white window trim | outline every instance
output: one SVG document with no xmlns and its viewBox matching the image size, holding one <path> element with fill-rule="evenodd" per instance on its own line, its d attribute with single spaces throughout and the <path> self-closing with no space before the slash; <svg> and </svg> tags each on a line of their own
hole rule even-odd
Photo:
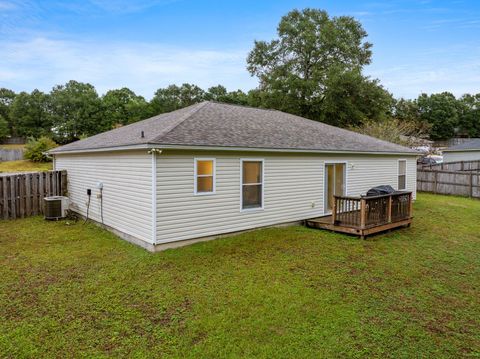
<svg viewBox="0 0 480 359">
<path fill-rule="evenodd" d="M 265 162 L 263 158 L 241 158 L 240 161 L 240 212 L 244 213 L 255 212 L 264 210 L 264 204 L 265 184 L 265 178 L 264 174 L 265 170 Z M 248 208 L 244 209 L 243 206 L 243 162 L 262 162 L 262 182 L 255 185 L 262 184 L 261 207 L 252 208 Z M 256 184 L 252 184 L 250 185 L 254 185 Z"/>
<path fill-rule="evenodd" d="M 211 158 L 198 157 L 194 158 L 194 196 L 212 195 L 216 193 L 216 158 Z M 197 192 L 197 178 L 200 177 L 211 177 L 208 175 L 198 175 L 197 173 L 198 165 L 197 167 L 198 161 L 212 161 L 213 163 L 213 172 L 212 170 L 213 182 L 212 191 L 210 192 Z"/>
<path fill-rule="evenodd" d="M 349 196 L 348 188 L 349 168 L 349 164 L 348 160 L 325 160 L 323 164 L 323 205 L 322 203 L 323 209 L 323 215 L 327 215 L 331 214 L 331 211 L 327 211 L 326 208 L 326 165 L 329 164 L 345 164 L 345 182 L 344 186 L 345 192 L 345 196 Z"/>
<path fill-rule="evenodd" d="M 397 190 L 400 191 L 406 191 L 408 187 L 408 177 L 407 175 L 408 171 L 407 166 L 408 164 L 407 159 L 398 159 L 397 162 Z M 400 166 L 400 162 L 403 161 L 405 162 L 405 188 L 401 189 L 399 186 L 399 182 L 400 170 L 399 172 Z"/>
</svg>

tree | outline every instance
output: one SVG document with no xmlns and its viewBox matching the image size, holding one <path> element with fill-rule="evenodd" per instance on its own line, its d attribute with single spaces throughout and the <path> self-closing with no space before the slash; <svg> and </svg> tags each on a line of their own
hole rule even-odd
<svg viewBox="0 0 480 359">
<path fill-rule="evenodd" d="M 65 143 L 78 139 L 82 135 L 90 136 L 101 132 L 102 128 L 101 117 L 101 103 L 95 88 L 91 84 L 78 82 L 71 80 L 67 84 L 55 86 L 50 93 L 50 104 L 55 136 L 58 142 Z"/>
<path fill-rule="evenodd" d="M 469 94 L 465 94 L 460 98 L 458 102 L 459 108 L 459 132 L 470 137 L 480 137 L 480 94 L 473 95 Z"/>
<path fill-rule="evenodd" d="M 109 90 L 102 98 L 102 107 L 103 111 L 102 118 L 102 130 L 108 130 L 117 125 L 125 125 L 147 118 L 149 114 L 148 111 L 148 104 L 144 98 L 135 94 L 134 92 L 127 88 L 121 88 L 123 89 Z"/>
<path fill-rule="evenodd" d="M 316 120 L 325 119 L 332 123 L 344 121 L 340 119 L 332 119 L 322 115 L 325 111 L 325 107 L 332 108 L 331 101 L 325 106 L 325 100 L 329 93 L 339 93 L 343 91 L 347 82 L 350 94 L 356 89 L 357 102 L 350 104 L 355 106 L 354 110 L 362 113 L 361 117 L 367 117 L 369 113 L 363 114 L 365 107 L 358 106 L 363 99 L 362 86 L 353 86 L 352 79 L 367 82 L 364 86 L 370 88 L 376 84 L 361 76 L 361 68 L 371 62 L 371 44 L 365 41 L 367 34 L 358 21 L 351 17 L 343 16 L 330 18 L 324 10 L 306 9 L 301 11 L 296 10 L 292 11 L 282 18 L 278 27 L 278 38 L 269 42 L 255 41 L 254 48 L 249 54 L 247 60 L 249 72 L 260 79 L 259 89 L 264 92 L 265 105 Z M 385 92 L 375 91 L 377 95 L 382 92 L 381 98 L 371 103 L 384 103 Z M 374 112 L 381 112 L 385 109 L 381 109 Z"/>
<path fill-rule="evenodd" d="M 210 100 L 214 101 L 227 103 L 244 105 L 248 104 L 248 95 L 243 92 L 240 89 L 236 91 L 228 92 L 226 88 L 222 85 L 218 85 L 209 88 L 205 94 L 205 100 Z"/>
<path fill-rule="evenodd" d="M 389 113 L 393 103 L 393 98 L 391 94 L 378 84 L 378 80 L 372 80 L 362 75 L 360 71 L 356 70 L 334 74 L 328 79 L 324 97 L 319 113 L 315 115 L 320 121 L 341 127 L 357 126 L 367 120 L 380 121 L 384 120 L 390 115 Z"/>
<path fill-rule="evenodd" d="M 10 133 L 9 126 L 8 128 L 8 123 L 0 114 L 0 140 L 7 138 Z"/>
<path fill-rule="evenodd" d="M 217 86 L 210 87 L 205 94 L 205 99 L 214 101 L 223 102 L 228 98 L 228 93 L 227 88 L 221 85 L 217 85 Z"/>
<path fill-rule="evenodd" d="M 433 140 L 439 140 L 448 139 L 454 137 L 457 128 L 459 124 L 459 118 L 458 114 L 459 106 L 457 100 L 454 95 L 448 92 L 444 92 L 439 94 L 433 94 L 429 95 L 425 94 L 420 95 L 417 100 L 417 104 L 419 109 L 420 119 L 425 122 L 431 124 L 430 138 Z"/>
<path fill-rule="evenodd" d="M 48 111 L 48 95 L 36 89 L 30 94 L 23 92 L 19 93 L 14 99 L 10 107 L 10 116 L 12 120 L 11 122 L 16 124 L 16 131 L 17 135 L 25 137 L 33 137 L 37 138 L 41 136 L 50 134 L 52 125 L 51 117 Z"/>
<path fill-rule="evenodd" d="M 410 147 L 420 146 L 424 144 L 424 140 L 428 137 L 428 126 L 424 126 L 420 123 L 413 121 L 394 119 L 386 119 L 380 121 L 366 120 L 358 126 L 353 126 L 349 128 L 350 130 L 387 141 Z"/>
<path fill-rule="evenodd" d="M 171 85 L 166 88 L 157 89 L 150 103 L 154 114 L 158 114 L 172 111 L 195 104 L 204 100 L 205 98 L 205 92 L 199 87 L 192 84 L 185 83 L 180 86 L 175 85 Z"/>
<path fill-rule="evenodd" d="M 414 121 L 420 121 L 420 112 L 417 101 L 401 98 L 399 99 L 395 99 L 392 105 L 392 116 L 397 119 L 401 120 Z"/>
<path fill-rule="evenodd" d="M 14 91 L 4 88 L 0 88 L 0 117 L 7 121 L 9 130 L 9 134 L 16 135 L 15 130 L 15 123 L 11 122 L 10 111 L 10 107 L 16 95 Z"/>
</svg>

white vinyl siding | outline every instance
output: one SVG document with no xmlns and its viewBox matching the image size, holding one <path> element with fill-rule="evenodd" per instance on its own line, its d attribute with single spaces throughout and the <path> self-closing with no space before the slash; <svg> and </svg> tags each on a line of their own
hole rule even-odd
<svg viewBox="0 0 480 359">
<path fill-rule="evenodd" d="M 208 236 L 301 220 L 323 215 L 324 169 L 325 161 L 346 162 L 346 194 L 351 196 L 363 194 L 373 186 L 386 184 L 396 188 L 398 179 L 397 174 L 399 156 L 375 155 L 323 155 L 271 154 L 247 152 L 220 152 L 164 150 L 157 158 L 157 242 L 162 243 Z M 241 162 L 243 158 L 251 160 L 263 160 L 264 185 L 263 190 L 263 211 L 239 211 L 239 201 L 241 197 Z M 192 190 L 194 178 L 194 159 L 202 156 L 216 158 L 216 193 L 212 196 L 195 196 Z M 407 190 L 416 191 L 416 157 L 407 157 Z"/>
<path fill-rule="evenodd" d="M 146 242 L 152 243 L 152 160 L 152 155 L 148 154 L 146 150 L 138 151 L 100 153 L 70 154 L 57 154 L 55 165 L 57 170 L 67 170 L 68 186 L 68 195 L 70 199 L 72 209 L 86 216 L 87 188 L 92 189 L 89 217 L 98 222 L 101 222 L 100 209 L 100 199 L 96 197 L 99 191 L 96 187 L 97 182 L 103 182 L 103 204 L 104 224 Z"/>
<path fill-rule="evenodd" d="M 443 155 L 443 161 L 446 162 L 450 162 L 471 161 L 475 161 L 480 160 L 480 150 L 476 150 L 478 151 L 466 151 L 444 152 Z"/>
</svg>

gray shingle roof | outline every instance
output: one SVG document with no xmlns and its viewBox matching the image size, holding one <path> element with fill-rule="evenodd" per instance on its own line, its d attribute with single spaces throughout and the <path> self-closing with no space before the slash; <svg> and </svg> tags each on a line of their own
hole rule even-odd
<svg viewBox="0 0 480 359">
<path fill-rule="evenodd" d="M 464 142 L 460 144 L 452 146 L 444 150 L 444 152 L 447 151 L 453 151 L 472 150 L 480 150 L 480 138 L 474 138 L 469 141 Z"/>
<path fill-rule="evenodd" d="M 163 114 L 126 126 L 103 133 L 54 149 L 50 153 L 59 153 L 63 152 L 145 144 L 162 145 L 225 147 L 236 147 L 258 149 L 330 151 L 373 152 L 416 154 L 418 152 L 402 146 L 300 117 L 275 110 L 268 110 L 228 104 L 206 101 L 183 109 Z M 143 130 L 144 138 L 140 137 Z"/>
</svg>

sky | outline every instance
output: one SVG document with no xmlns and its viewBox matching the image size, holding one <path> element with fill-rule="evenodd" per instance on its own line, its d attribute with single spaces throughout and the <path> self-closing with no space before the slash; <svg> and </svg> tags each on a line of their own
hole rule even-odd
<svg viewBox="0 0 480 359">
<path fill-rule="evenodd" d="M 373 44 L 372 64 L 365 68 L 365 74 L 379 79 L 381 84 L 396 97 L 415 98 L 422 92 L 431 93 L 449 91 L 459 96 L 465 93 L 480 93 L 480 1 L 472 0 L 361 1 L 255 0 L 218 1 L 208 0 L 47 0 L 41 1 L 17 0 L 0 0 L 0 86 L 19 91 L 31 91 L 36 88 L 48 92 L 54 86 L 72 79 L 93 84 L 100 95 L 113 88 L 127 87 L 150 100 L 156 89 L 172 84 L 193 83 L 205 89 L 221 83 L 229 90 L 241 89 L 246 91 L 257 86 L 257 80 L 246 71 L 246 58 L 255 40 L 270 40 L 276 37 L 276 29 L 281 17 L 293 9 L 312 8 L 324 9 L 332 16 L 349 15 L 360 21 L 369 35 L 367 40 Z"/>
</svg>

